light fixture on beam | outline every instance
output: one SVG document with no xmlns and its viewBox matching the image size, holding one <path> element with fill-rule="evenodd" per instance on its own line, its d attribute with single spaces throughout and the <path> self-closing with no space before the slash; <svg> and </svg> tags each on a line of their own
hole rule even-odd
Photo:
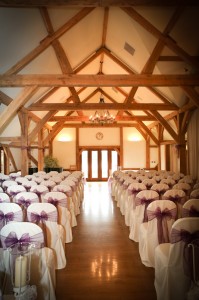
<svg viewBox="0 0 199 300">
<path fill-rule="evenodd" d="M 92 114 L 89 118 L 89 121 L 93 123 L 97 123 L 102 125 L 105 124 L 110 124 L 115 122 L 115 116 L 112 115 L 108 110 L 104 110 L 103 108 L 104 100 L 103 96 L 101 94 L 99 103 L 102 105 L 102 109 L 97 110 L 93 116 Z"/>
</svg>

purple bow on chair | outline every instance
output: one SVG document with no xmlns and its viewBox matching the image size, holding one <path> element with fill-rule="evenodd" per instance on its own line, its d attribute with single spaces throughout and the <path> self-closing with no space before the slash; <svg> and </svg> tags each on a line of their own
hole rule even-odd
<svg viewBox="0 0 199 300">
<path fill-rule="evenodd" d="M 20 197 L 17 202 L 19 205 L 25 207 L 23 208 L 27 208 L 31 203 L 31 200 L 27 199 L 23 198 L 25 197 Z"/>
<path fill-rule="evenodd" d="M 0 229 L 9 222 L 14 221 L 22 221 L 22 218 L 21 211 L 18 211 L 14 213 L 13 212 L 9 212 L 5 214 L 1 211 L 0 212 Z"/>
<path fill-rule="evenodd" d="M 51 197 L 50 196 L 47 200 L 47 202 L 52 204 L 56 207 L 59 206 L 66 207 L 67 205 L 67 199 L 66 198 L 60 199 L 55 199 Z"/>
<path fill-rule="evenodd" d="M 15 213 L 11 212 L 4 214 L 1 210 L 0 213 L 0 231 L 2 228 L 6 223 L 14 220 L 14 214 Z"/>
<path fill-rule="evenodd" d="M 150 199 L 151 198 L 147 198 L 143 197 L 144 198 L 135 198 L 135 206 L 143 205 L 145 206 L 144 210 L 143 223 L 148 221 L 147 212 L 147 208 L 149 204 L 153 201 L 158 199 L 158 197 Z"/>
<path fill-rule="evenodd" d="M 57 221 L 57 212 L 55 211 L 48 213 L 44 212 L 46 211 L 41 211 L 41 213 L 39 214 L 36 212 L 28 212 L 28 220 L 29 220 L 34 223 L 35 223 L 41 227 L 44 235 L 44 242 L 45 246 L 48 246 L 47 239 L 47 234 L 46 221 L 50 221 L 55 222 Z"/>
<path fill-rule="evenodd" d="M 157 222 L 158 240 L 159 244 L 166 243 L 170 242 L 169 235 L 170 234 L 168 230 L 167 221 L 171 219 L 176 219 L 177 210 L 178 209 L 174 208 L 170 210 L 167 208 L 165 208 L 162 212 L 161 210 L 158 206 L 155 211 L 153 211 L 147 210 L 148 221 L 152 220 L 155 218 L 157 218 Z"/>
<path fill-rule="evenodd" d="M 28 212 L 28 218 L 31 222 L 35 223 L 39 224 L 37 223 L 48 221 L 56 222 L 57 220 L 57 212 L 55 211 L 48 213 L 47 213 L 44 211 L 43 211 L 39 214 L 36 212 Z"/>
<path fill-rule="evenodd" d="M 185 217 L 199 217 L 199 211 L 193 204 L 190 208 L 190 209 L 183 208 L 182 212 L 182 216 Z"/>
<path fill-rule="evenodd" d="M 197 251 L 195 251 L 195 256 L 194 258 L 196 263 L 196 267 L 198 266 L 197 264 L 199 261 L 199 230 L 192 233 L 183 229 L 179 230 L 173 229 L 171 233 L 171 243 L 173 244 L 181 241 L 184 242 L 183 257 L 183 264 L 184 274 L 190 278 L 192 280 L 194 280 L 193 275 L 194 274 L 193 269 L 193 252 L 190 246 L 189 248 L 188 245 L 194 242 L 194 243 L 197 247 Z M 196 276 L 195 280 L 199 280 L 199 273 L 196 268 L 197 273 Z"/>
<path fill-rule="evenodd" d="M 134 189 L 128 189 L 128 194 L 131 195 L 135 195 L 139 192 L 143 190 L 138 188 L 139 189 L 132 188 Z"/>
<path fill-rule="evenodd" d="M 171 196 L 167 197 L 167 199 L 172 201 L 176 203 L 184 204 L 186 200 L 185 197 L 182 197 L 178 195 L 173 195 L 175 196 L 169 195 Z"/>
<path fill-rule="evenodd" d="M 35 246 L 39 248 L 42 247 L 44 242 L 43 233 L 41 232 L 32 236 L 29 235 L 29 233 L 24 233 L 19 239 L 17 236 L 15 232 L 13 231 L 11 232 L 10 232 L 8 236 L 1 236 L 2 245 L 4 249 L 8 248 L 12 246 L 17 243 L 35 243 Z"/>
</svg>

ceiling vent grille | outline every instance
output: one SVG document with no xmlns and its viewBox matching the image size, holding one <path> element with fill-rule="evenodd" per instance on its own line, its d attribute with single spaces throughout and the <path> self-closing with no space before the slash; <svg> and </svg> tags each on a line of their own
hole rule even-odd
<svg viewBox="0 0 199 300">
<path fill-rule="evenodd" d="M 135 51 L 135 50 L 131 45 L 126 42 L 125 43 L 124 48 L 127 52 L 133 56 Z"/>
</svg>

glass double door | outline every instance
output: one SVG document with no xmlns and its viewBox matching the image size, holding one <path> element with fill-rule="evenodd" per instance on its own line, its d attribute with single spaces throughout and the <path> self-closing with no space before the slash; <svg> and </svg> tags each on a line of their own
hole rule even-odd
<svg viewBox="0 0 199 300">
<path fill-rule="evenodd" d="M 119 161 L 118 151 L 110 149 L 86 149 L 82 151 L 81 160 L 81 168 L 84 173 L 84 175 L 88 181 L 100 181 L 107 180 L 111 172 L 116 171 L 119 163 L 118 159 Z"/>
</svg>

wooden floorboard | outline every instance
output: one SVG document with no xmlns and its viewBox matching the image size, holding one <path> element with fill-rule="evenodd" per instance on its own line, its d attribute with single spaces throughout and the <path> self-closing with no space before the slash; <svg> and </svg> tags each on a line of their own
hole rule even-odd
<svg viewBox="0 0 199 300">
<path fill-rule="evenodd" d="M 116 202 L 109 196 L 107 182 L 101 183 L 96 182 L 92 183 L 87 183 L 85 187 L 85 196 L 81 206 L 81 213 L 77 217 L 78 226 L 73 228 L 73 239 L 72 243 L 66 244 L 66 249 L 67 265 L 65 269 L 58 270 L 56 278 L 57 282 L 56 293 L 57 300 L 96 300 L 100 299 L 127 300 L 155 300 L 156 296 L 154 286 L 154 269 L 145 267 L 141 262 L 138 250 L 138 244 L 129 239 L 129 229 L 124 222 L 124 218 L 121 214 Z"/>
</svg>

